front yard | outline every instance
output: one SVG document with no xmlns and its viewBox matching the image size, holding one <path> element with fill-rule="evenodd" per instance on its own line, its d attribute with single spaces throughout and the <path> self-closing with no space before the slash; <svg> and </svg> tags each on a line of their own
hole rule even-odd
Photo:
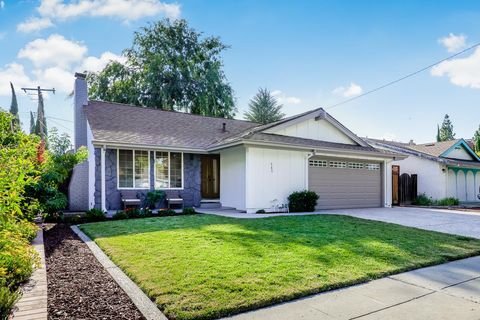
<svg viewBox="0 0 480 320">
<path fill-rule="evenodd" d="M 390 274 L 463 257 L 480 254 L 480 240 L 426 231 L 385 223 L 343 216 L 328 215 L 288 216 L 259 219 L 237 219 L 206 215 L 139 219 L 86 224 L 79 227 L 85 232 L 151 297 L 168 317 L 174 319 L 210 319 L 256 308 L 287 300 L 384 276 Z"/>
</svg>

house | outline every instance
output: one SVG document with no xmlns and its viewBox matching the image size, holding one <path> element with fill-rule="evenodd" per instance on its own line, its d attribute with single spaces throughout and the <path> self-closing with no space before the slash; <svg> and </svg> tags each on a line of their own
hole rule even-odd
<svg viewBox="0 0 480 320">
<path fill-rule="evenodd" d="M 70 210 L 83 210 L 94 207 L 109 210 L 121 209 L 121 190 L 134 190 L 144 195 L 150 190 L 157 189 L 165 190 L 168 195 L 179 194 L 184 200 L 185 206 L 201 206 L 214 204 L 249 212 L 270 208 L 275 204 L 286 203 L 288 195 L 294 191 L 309 189 L 318 193 L 320 197 L 317 209 L 391 206 L 391 162 L 406 157 L 396 153 L 376 149 L 350 131 L 321 108 L 309 111 L 268 125 L 261 125 L 247 121 L 209 117 L 133 106 L 115 103 L 88 100 L 85 75 L 76 73 L 74 93 L 74 113 L 75 149 L 86 145 L 89 150 L 89 159 L 74 169 L 69 192 Z"/>
<path fill-rule="evenodd" d="M 405 143 L 372 139 L 367 139 L 372 145 L 385 150 L 401 153 L 409 157 L 400 162 L 394 161 L 391 165 L 399 165 L 400 173 L 417 174 L 417 189 L 419 194 L 424 193 L 428 196 L 434 199 L 441 199 L 447 197 L 454 197 L 465 202 L 480 202 L 480 159 L 475 153 L 467 141 L 463 139 L 422 144 L 416 144 L 412 141 Z"/>
</svg>

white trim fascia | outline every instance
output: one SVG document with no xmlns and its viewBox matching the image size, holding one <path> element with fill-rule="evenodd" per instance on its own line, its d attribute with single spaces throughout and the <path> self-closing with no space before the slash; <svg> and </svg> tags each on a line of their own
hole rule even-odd
<svg viewBox="0 0 480 320">
<path fill-rule="evenodd" d="M 320 112 L 320 117 L 319 115 L 318 119 L 324 119 L 350 138 L 351 139 L 355 142 L 364 147 L 369 146 L 369 144 L 365 141 L 356 135 L 350 130 L 324 110 L 322 109 Z M 315 119 L 317 120 L 317 116 Z"/>
<path fill-rule="evenodd" d="M 284 128 L 286 128 L 309 119 L 318 117 L 318 113 L 316 112 L 321 112 L 322 108 L 318 108 L 313 110 L 308 113 L 304 114 L 304 115 L 294 119 L 290 120 L 288 120 L 282 123 L 277 125 L 273 125 L 267 128 L 262 130 L 258 130 L 258 132 L 262 132 L 269 133 L 270 129 L 276 128 L 272 131 L 280 130 Z M 253 130 L 257 129 L 254 126 Z"/>
<path fill-rule="evenodd" d="M 87 131 L 87 144 L 88 156 L 87 160 L 88 170 L 88 208 L 90 209 L 94 208 L 95 204 L 95 186 L 96 180 L 95 176 L 96 165 L 95 160 L 96 162 L 95 155 L 95 147 L 92 142 L 93 138 L 93 133 L 90 127 L 88 119 L 86 123 Z"/>
</svg>

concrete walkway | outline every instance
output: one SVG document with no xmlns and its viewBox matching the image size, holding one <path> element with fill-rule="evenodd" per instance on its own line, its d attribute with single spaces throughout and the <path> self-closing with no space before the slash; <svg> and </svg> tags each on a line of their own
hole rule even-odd
<svg viewBox="0 0 480 320">
<path fill-rule="evenodd" d="M 44 249 L 43 236 L 43 229 L 38 230 L 36 238 L 33 240 L 32 245 L 38 253 L 40 257 L 40 266 L 34 272 L 26 284 L 22 288 L 22 296 L 16 304 L 14 308 L 13 319 L 18 320 L 47 320 L 47 281 Z"/>
<path fill-rule="evenodd" d="M 416 270 L 373 281 L 368 283 L 328 292 L 282 304 L 242 314 L 228 318 L 234 320 L 266 320 L 309 319 L 322 320 L 345 319 L 390 319 L 429 320 L 452 319 L 461 320 L 480 319 L 480 257 L 474 257 L 445 264 Z"/>
<path fill-rule="evenodd" d="M 199 212 L 237 218 L 265 218 L 275 216 L 293 215 L 330 214 L 338 214 L 352 216 L 360 218 L 388 222 L 423 229 L 479 238 L 480 238 L 480 213 L 462 211 L 439 209 L 416 208 L 410 207 L 396 207 L 392 208 L 378 208 L 356 209 L 332 210 L 326 210 L 317 212 L 303 213 L 277 214 L 254 214 L 240 213 L 237 211 L 229 210 L 199 209 Z"/>
</svg>

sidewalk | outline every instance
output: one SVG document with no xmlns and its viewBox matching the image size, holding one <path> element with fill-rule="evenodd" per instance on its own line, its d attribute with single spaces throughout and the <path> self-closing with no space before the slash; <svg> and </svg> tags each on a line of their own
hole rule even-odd
<svg viewBox="0 0 480 320">
<path fill-rule="evenodd" d="M 344 319 L 381 319 L 438 320 L 442 319 L 471 320 L 480 320 L 480 256 L 416 270 L 388 277 L 363 284 L 329 292 L 258 310 L 241 314 L 228 318 L 232 320 L 255 320 L 310 319 L 321 320 Z"/>
</svg>

